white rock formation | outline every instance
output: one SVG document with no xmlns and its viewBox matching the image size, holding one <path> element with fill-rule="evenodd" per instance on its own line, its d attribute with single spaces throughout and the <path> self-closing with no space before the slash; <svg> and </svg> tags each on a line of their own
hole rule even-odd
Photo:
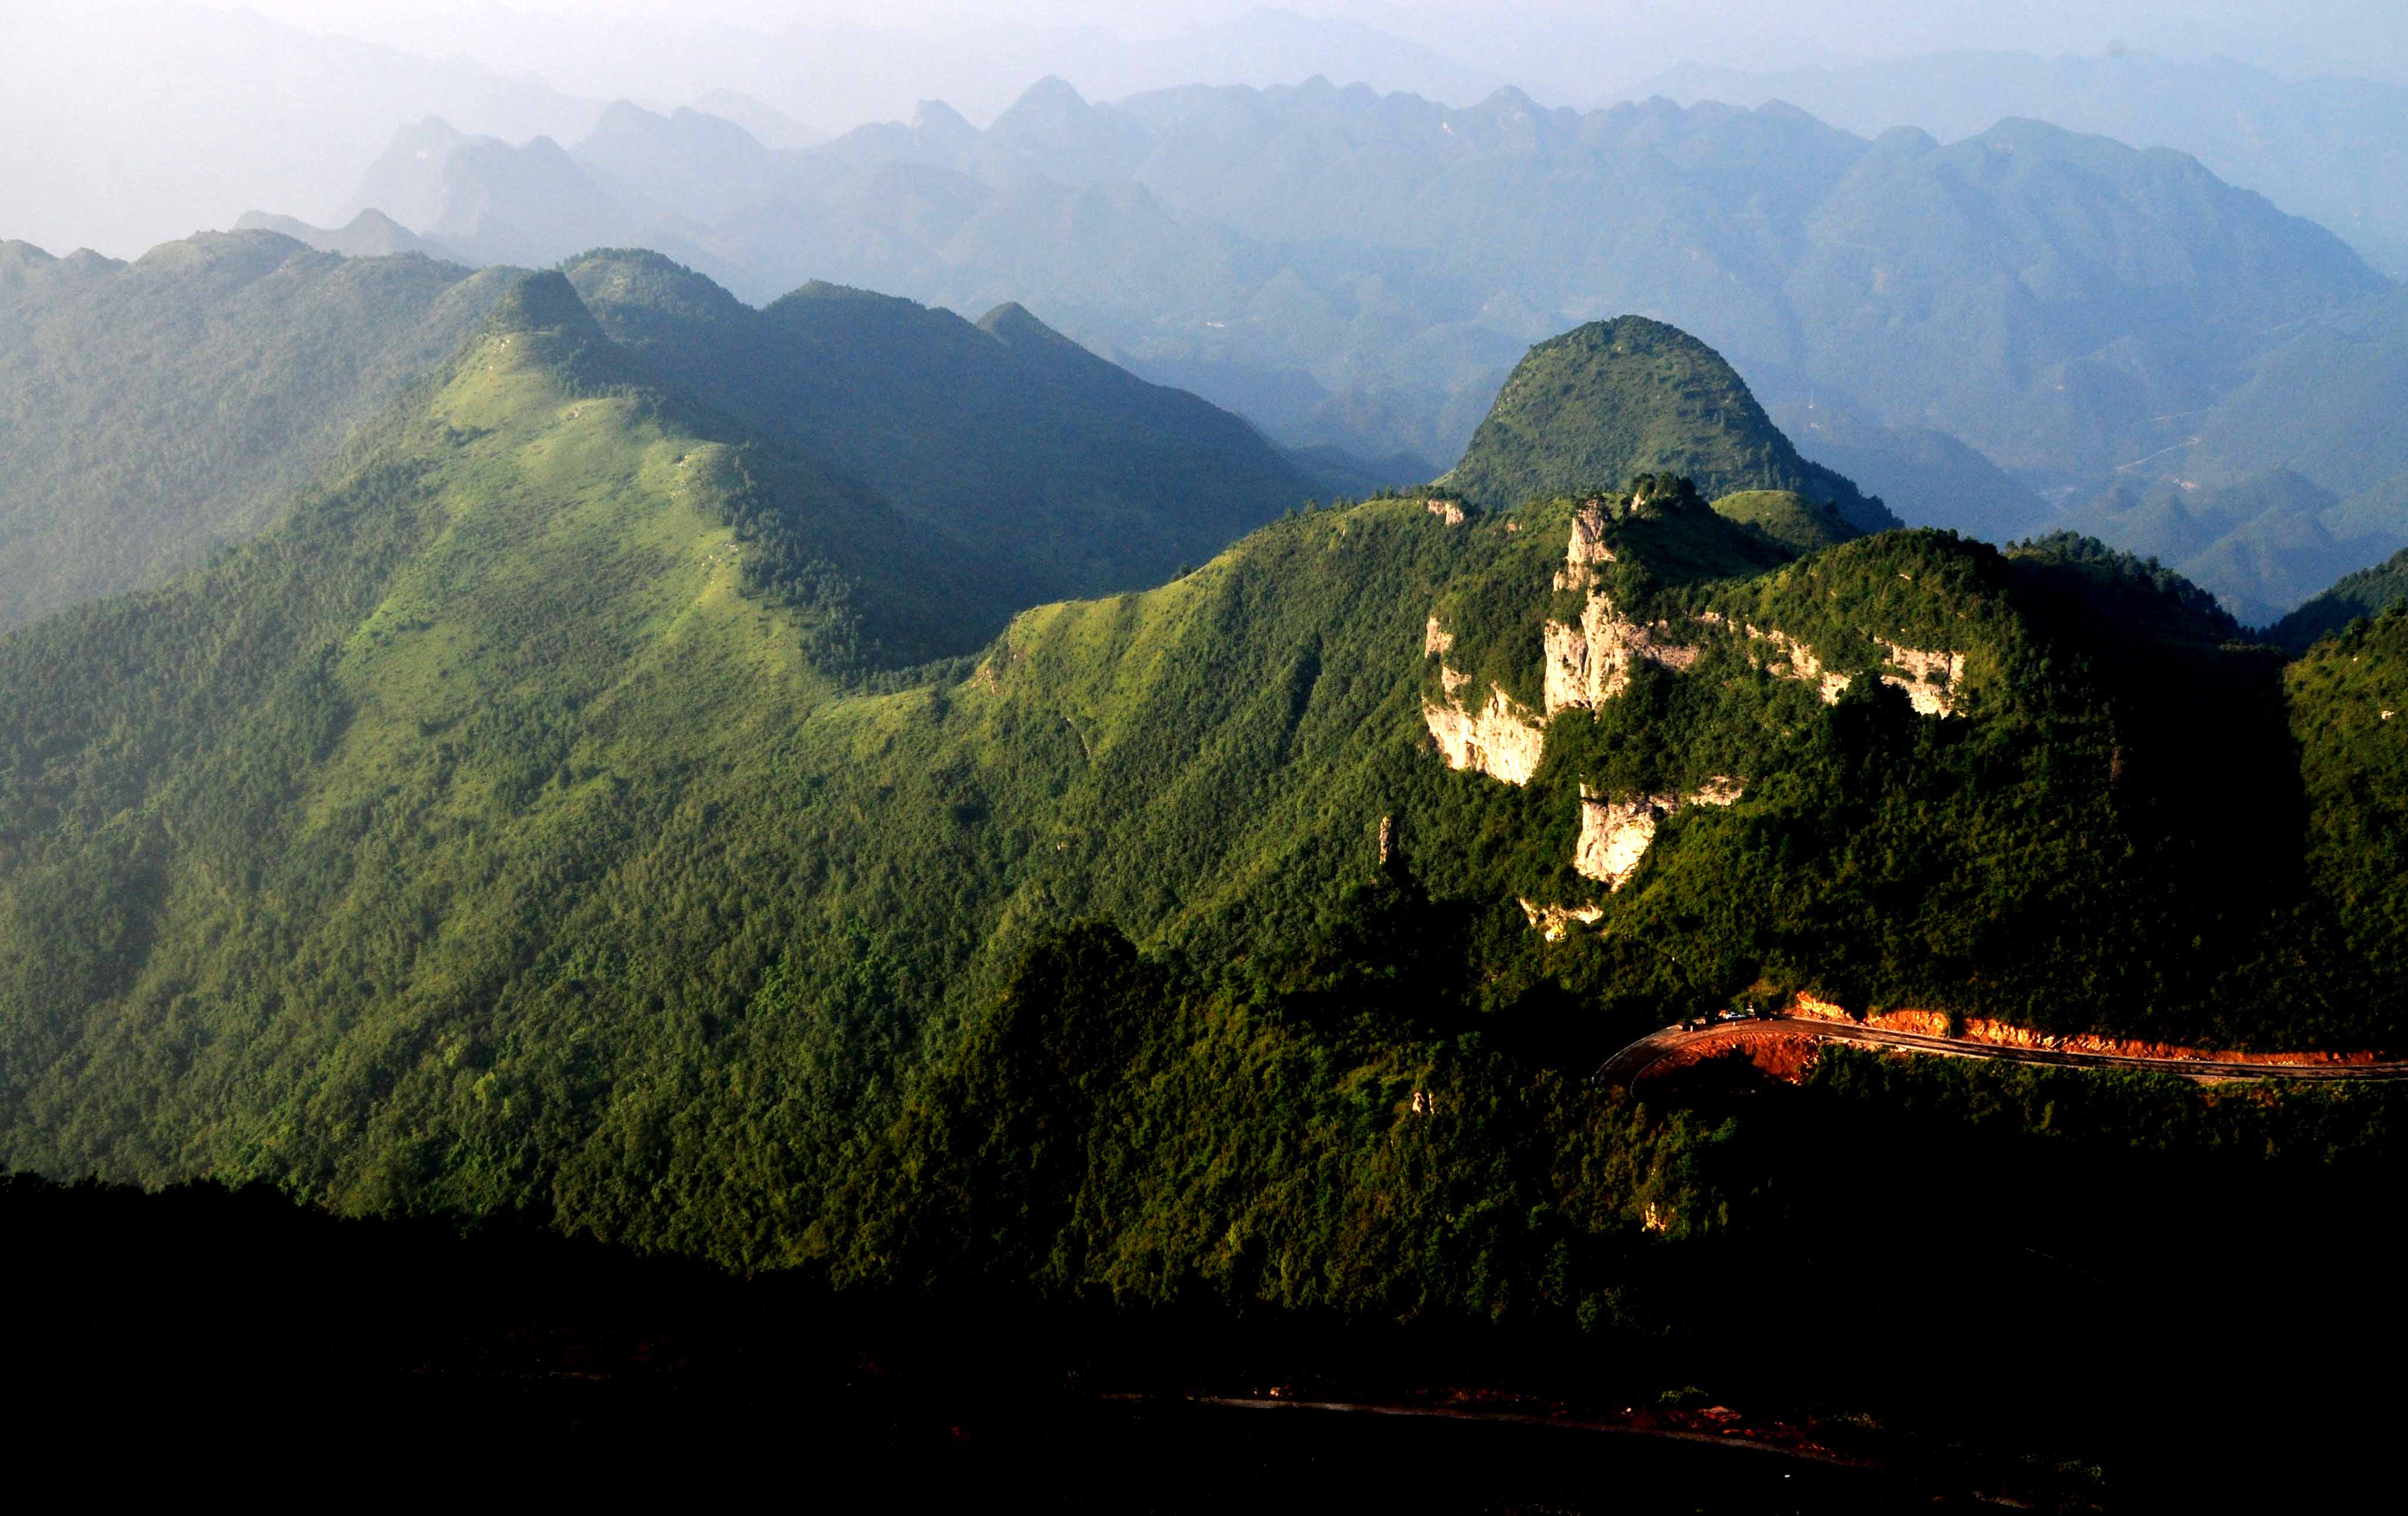
<svg viewBox="0 0 2408 1516">
<path fill-rule="evenodd" d="M 1488 702 L 1475 713 L 1451 695 L 1465 677 L 1441 669 L 1451 697 L 1445 702 L 1425 702 L 1425 722 L 1452 769 L 1477 771 L 1514 785 L 1528 784 L 1542 756 L 1543 730 L 1527 710 L 1501 691 L 1492 688 Z"/>
<path fill-rule="evenodd" d="M 1573 516 L 1566 555 L 1566 566 L 1555 573 L 1553 586 L 1559 591 L 1590 588 L 1596 580 L 1595 565 L 1615 562 L 1614 554 L 1603 542 L 1606 520 L 1602 500 L 1593 499 L 1583 505 Z"/>
<path fill-rule="evenodd" d="M 1467 520 L 1466 512 L 1458 503 L 1449 500 L 1430 499 L 1425 501 L 1426 509 L 1447 526 L 1458 526 L 1464 524 Z"/>
<path fill-rule="evenodd" d="M 1640 660 L 1684 671 L 1697 662 L 1700 649 L 1670 641 L 1670 622 L 1643 625 L 1621 615 L 1608 595 L 1592 592 L 1578 624 L 1550 622 L 1543 626 L 1544 669 L 1543 704 L 1547 717 L 1571 708 L 1592 708 L 1621 694 L 1628 684 L 1631 667 Z"/>
<path fill-rule="evenodd" d="M 1965 654 L 1954 651 L 1919 650 L 1874 638 L 1891 667 L 1904 672 L 1882 672 L 1880 679 L 1905 692 L 1914 708 L 1924 715 L 1946 716 L 1954 713 L 1956 687 L 1963 678 Z M 1772 675 L 1816 683 L 1822 702 L 1831 705 L 1853 681 L 1851 676 L 1825 670 L 1809 645 L 1777 629 L 1765 632 L 1749 623 L 1742 628 L 1749 637 L 1770 642 L 1782 656 L 1766 666 Z M 1710 612 L 1698 619 L 1720 624 L 1721 617 Z"/>
<path fill-rule="evenodd" d="M 1641 795 L 1620 801 L 1605 799 L 1584 784 L 1581 786 L 1582 823 L 1573 861 L 1576 871 L 1617 892 L 1635 870 L 1652 841 L 1660 819 L 1670 813 L 1674 796 Z"/>
<path fill-rule="evenodd" d="M 1444 630 L 1438 617 L 1433 613 L 1426 621 L 1424 657 L 1442 655 L 1451 651 L 1455 641 L 1454 636 Z"/>
<path fill-rule="evenodd" d="M 1956 688 L 1963 678 L 1965 656 L 1962 652 L 1919 650 L 1883 641 L 1886 663 L 1905 674 L 1883 673 L 1882 680 L 1905 692 L 1914 708 L 1922 714 L 1944 717 L 1954 713 Z"/>
<path fill-rule="evenodd" d="M 1585 784 L 1581 785 L 1582 824 L 1573 861 L 1576 871 L 1617 892 L 1635 872 L 1663 819 L 1689 805 L 1729 806 L 1742 796 L 1743 783 L 1731 776 L 1717 776 L 1690 794 L 1644 794 L 1619 801 L 1604 798 Z"/>
</svg>

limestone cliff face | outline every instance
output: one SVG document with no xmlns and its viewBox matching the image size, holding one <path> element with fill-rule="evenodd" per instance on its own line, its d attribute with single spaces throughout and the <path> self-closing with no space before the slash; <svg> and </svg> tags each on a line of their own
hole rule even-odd
<svg viewBox="0 0 2408 1516">
<path fill-rule="evenodd" d="M 1549 621 L 1542 628 L 1544 661 L 1543 710 L 1548 719 L 1568 708 L 1594 708 L 1624 693 L 1634 663 L 1643 660 L 1682 670 L 1696 663 L 1699 650 L 1673 641 L 1670 622 L 1643 625 L 1621 614 L 1609 595 L 1596 589 L 1598 565 L 1616 561 L 1605 540 L 1608 507 L 1593 498 L 1573 513 L 1564 565 L 1553 578 L 1555 591 L 1587 590 L 1589 594 L 1578 623 Z"/>
<path fill-rule="evenodd" d="M 1962 681 L 1966 656 L 1959 651 L 1921 650 L 1875 638 L 1889 668 L 1878 675 L 1882 682 L 1901 689 L 1917 713 L 1942 717 L 1955 713 L 1956 686 Z M 1853 682 L 1852 676 L 1825 670 L 1809 645 L 1777 629 L 1767 631 L 1744 622 L 1742 628 L 1748 638 L 1769 642 L 1779 654 L 1766 668 L 1776 677 L 1794 679 L 1816 684 L 1823 703 L 1833 704 Z M 1728 624 L 1711 611 L 1698 620 L 1719 625 Z"/>
<path fill-rule="evenodd" d="M 1423 502 L 1428 512 L 1439 519 L 1442 524 L 1449 526 L 1461 526 L 1468 521 L 1467 514 L 1460 504 L 1451 500 L 1430 499 Z"/>
<path fill-rule="evenodd" d="M 1453 635 L 1445 631 L 1437 616 L 1433 614 L 1426 619 L 1424 657 L 1443 655 L 1452 650 L 1455 640 Z"/>
<path fill-rule="evenodd" d="M 1628 685 L 1631 669 L 1640 660 L 1684 671 L 1697 662 L 1700 649 L 1670 641 L 1670 624 L 1662 621 L 1646 626 L 1621 615 L 1609 596 L 1592 592 L 1578 624 L 1548 622 L 1541 632 L 1545 657 L 1543 704 L 1547 717 L 1573 708 L 1595 709 L 1603 702 L 1619 696 Z"/>
<path fill-rule="evenodd" d="M 1607 799 L 1584 783 L 1581 787 L 1582 823 L 1573 859 L 1574 870 L 1617 892 L 1634 874 L 1663 819 L 1690 805 L 1729 806 L 1742 796 L 1743 784 L 1734 778 L 1719 775 L 1690 794 L 1642 794 L 1621 800 Z"/>
<path fill-rule="evenodd" d="M 1574 513 L 1568 545 L 1566 565 L 1555 574 L 1553 586 L 1559 591 L 1589 588 L 1595 583 L 1595 565 L 1615 562 L 1615 556 L 1604 541 L 1606 512 L 1602 500 L 1590 499 Z"/>
<path fill-rule="evenodd" d="M 1956 689 L 1964 675 L 1965 654 L 1956 651 L 1918 650 L 1883 641 L 1886 662 L 1900 673 L 1885 672 L 1880 676 L 1883 682 L 1904 690 L 1914 708 L 1920 713 L 1943 717 L 1954 713 Z"/>
<path fill-rule="evenodd" d="M 1581 788 L 1582 822 L 1573 860 L 1576 872 L 1605 884 L 1610 891 L 1618 891 L 1633 874 L 1654 837 L 1660 819 L 1669 812 L 1668 796 L 1641 795 L 1620 801 L 1606 799 L 1584 784 Z"/>
<path fill-rule="evenodd" d="M 1500 690 L 1492 689 L 1488 702 L 1475 712 L 1453 697 L 1444 702 L 1425 701 L 1424 713 L 1426 726 L 1452 769 L 1476 771 L 1515 785 L 1528 784 L 1542 756 L 1543 731 L 1528 711 Z M 1445 669 L 1451 694 L 1462 677 Z"/>
</svg>

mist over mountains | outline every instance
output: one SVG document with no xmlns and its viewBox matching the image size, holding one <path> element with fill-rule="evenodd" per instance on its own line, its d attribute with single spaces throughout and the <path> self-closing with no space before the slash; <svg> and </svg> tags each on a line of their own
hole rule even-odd
<svg viewBox="0 0 2408 1516">
<path fill-rule="evenodd" d="M 2375 79 L 2324 76 L 2294 80 L 2225 57 L 2182 60 L 2118 48 L 2105 55 L 2058 56 L 1964 50 L 1841 66 L 1813 66 L 1760 73 L 1690 64 L 1639 85 L 1635 96 L 1660 94 L 1685 104 L 1710 100 L 1751 107 L 1780 99 L 1850 131 L 1871 136 L 1899 124 L 1916 126 L 1946 141 L 1973 136 L 2006 117 L 2032 118 L 2143 147 L 2167 147 L 2188 152 L 2228 182 L 2262 193 L 2284 210 L 2315 220 L 2344 237 L 2374 265 L 2398 278 L 2408 269 L 2408 87 Z"/>
<path fill-rule="evenodd" d="M 656 247 L 755 303 L 818 278 L 973 312 L 1018 300 L 1098 353 L 1249 416 L 1284 445 L 1396 459 L 1425 478 L 1459 452 L 1504 372 L 1528 345 L 1577 322 L 1627 312 L 1673 322 L 1730 357 L 1768 406 L 1906 516 L 2004 540 L 2054 525 L 2056 508 L 2123 485 L 2230 488 L 2284 468 L 2350 498 L 2408 473 L 2408 436 L 2387 424 L 2399 381 L 2380 359 L 2389 282 L 2330 233 L 2223 181 L 2188 157 L 2013 119 L 1953 145 L 1903 127 L 1869 141 L 1790 107 L 1648 103 L 1584 113 L 1545 107 L 1510 89 L 1466 108 L 1321 81 L 1271 89 L 1185 87 L 1100 104 L 1049 78 L 982 129 L 941 102 L 808 149 L 771 149 L 724 117 L 614 104 L 575 142 L 470 136 L 436 119 L 404 129 L 365 171 L 350 209 L 383 211 L 464 260 L 543 265 L 595 245 Z M 2236 606 L 2278 615 L 2331 559 L 2371 562 L 2408 540 L 2408 525 L 2377 504 L 2346 513 L 2342 536 L 2293 543 L 2288 565 L 2242 551 L 2185 558 Z M 2327 374 L 2314 401 L 2336 419 L 2300 428 L 2296 386 L 2282 385 L 2278 426 L 2250 396 L 2306 363 Z M 2350 427 L 2347 449 L 2305 439 Z"/>
</svg>

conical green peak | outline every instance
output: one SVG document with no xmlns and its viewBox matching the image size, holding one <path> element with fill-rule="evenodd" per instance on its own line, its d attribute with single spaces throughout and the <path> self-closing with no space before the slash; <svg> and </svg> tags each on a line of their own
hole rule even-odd
<svg viewBox="0 0 2408 1516">
<path fill-rule="evenodd" d="M 1806 461 L 1763 410 L 1741 377 L 1713 348 L 1675 327 L 1637 315 L 1584 325 L 1532 348 L 1508 379 L 1457 466 L 1443 480 L 1478 506 L 1501 509 L 1535 497 L 1581 495 L 1619 490 L 1631 477 L 1650 473 L 1687 476 L 1709 499 L 1751 491 L 1787 491 L 1828 506 L 1856 530 L 1875 531 L 1898 526 L 1897 519 L 1841 475 Z"/>
</svg>

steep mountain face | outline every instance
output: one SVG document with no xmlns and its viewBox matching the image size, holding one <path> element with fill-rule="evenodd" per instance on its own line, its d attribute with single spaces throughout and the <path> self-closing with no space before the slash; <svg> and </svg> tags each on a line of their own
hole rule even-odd
<svg viewBox="0 0 2408 1516">
<path fill-rule="evenodd" d="M 751 440 L 691 424 L 638 379 L 557 274 L 513 293 L 420 404 L 385 418 L 366 456 L 300 504 L 286 525 L 170 587 L 80 608 L 4 639 L 8 799 L 0 1020 L 11 1047 L 12 1160 L 152 1169 L 204 1128 L 229 1141 L 211 1165 L 294 1176 L 360 1204 L 408 1204 L 434 1175 L 472 1206 L 494 1202 L 585 1140 L 548 1123 L 589 1104 L 599 1087 L 580 1075 L 550 1094 L 452 1081 L 440 1101 L 491 1113 L 519 1178 L 412 1147 L 382 1089 L 426 1076 L 421 1038 L 530 1037 L 558 1052 L 627 1016 L 698 1029 L 738 1004 L 838 856 L 805 841 L 814 795 L 788 765 L 838 669 L 946 636 L 977 568 L 923 553 L 886 508 Z M 100 1094 L 55 1061 L 122 1037 L 115 1088 L 152 1112 L 93 1144 L 36 1109 Z M 243 1088 L 272 1085 L 319 1112 L 284 1133 Z M 940 899 L 891 901 L 895 926 L 945 935 Z M 606 1083 L 646 1077 L 614 1052 L 592 1068 Z M 686 987 L 655 1004 L 665 969 Z M 876 716 L 837 744 L 877 737 Z"/>
<path fill-rule="evenodd" d="M 868 126 L 809 152 L 775 154 L 701 120 L 614 110 L 609 131 L 566 155 L 589 185 L 607 184 L 626 240 L 660 250 L 755 301 L 817 279 L 886 290 L 968 312 L 1016 300 L 1099 353 L 1248 413 L 1284 445 L 1456 456 L 1522 350 L 1568 326 L 1626 310 L 1677 323 L 1731 359 L 1774 408 L 1809 402 L 1863 416 L 1847 472 L 1876 479 L 1903 519 L 2008 538 L 2032 531 L 2030 488 L 2088 490 L 2128 475 L 2227 484 L 2287 465 L 2346 496 L 2363 485 L 2255 447 L 2269 429 L 2215 408 L 2300 335 L 2286 322 L 2349 324 L 2388 287 L 2335 237 L 2214 178 L 2192 160 L 2014 120 L 1946 146 L 1911 130 L 1868 141 L 1790 108 L 1648 104 L 1584 113 L 1545 109 L 1512 90 L 1461 109 L 1362 88 L 1184 89 L 1097 105 L 1048 79 L 984 132 L 932 101 L 912 122 Z M 2397 410 L 2395 375 L 2355 365 L 2321 403 L 2371 417 Z M 1979 461 L 1933 457 L 1965 446 L 2026 478 L 2027 489 L 1959 490 Z M 2383 443 L 2345 464 L 2386 478 L 2408 472 L 2408 451 Z M 545 242 L 546 261 L 592 244 L 601 221 L 585 215 Z M 532 194 L 463 181 L 458 204 L 538 204 Z M 692 201 L 696 168 L 714 183 L 745 187 L 724 207 Z M 460 158 L 464 177 L 501 171 L 491 152 Z"/>
<path fill-rule="evenodd" d="M 1627 316 L 1584 326 L 1534 347 L 1512 374 L 1461 460 L 1440 482 L 1484 508 L 1506 507 L 1534 497 L 1581 494 L 1612 489 L 1637 474 L 1685 476 L 1708 495 L 1785 491 L 1822 503 L 1859 532 L 1880 531 L 1901 524 L 1879 501 L 1867 499 L 1844 477 L 1802 459 L 1721 356 L 1681 330 L 1640 317 Z"/>
<path fill-rule="evenodd" d="M 1605 1166 L 1650 1162 L 1566 1094 L 1604 1051 L 1679 1008 L 1796 992 L 2193 1042 L 2349 1046 L 2398 1035 L 2379 985 L 2402 966 L 2383 817 L 2351 808 L 2365 733 L 2319 759 L 2339 699 L 2294 676 L 2175 577 L 2074 539 L 2008 554 L 1945 534 L 1885 532 L 1803 553 L 1764 524 L 1813 519 L 1803 498 L 1707 501 L 1682 479 L 1483 514 L 1413 497 L 1288 516 L 1156 589 L 1023 612 L 974 664 L 897 672 L 968 618 L 989 565 L 926 547 L 924 526 L 698 396 L 665 393 L 556 274 L 527 280 L 446 373 L 280 528 L 180 581 L 0 636 L 0 1157 L 56 1172 L 268 1176 L 351 1208 L 547 1206 L 566 1227 L 757 1266 L 815 1258 L 852 1277 L 892 1278 L 919 1253 L 890 1227 L 945 1207 L 891 1204 L 927 1122 L 969 1142 L 987 1107 L 1084 1078 L 991 1019 L 1005 992 L 1087 1059 L 1195 1046 L 1207 1146 L 1288 1122 L 1247 1093 L 1274 1087 L 1385 1131 L 1415 1092 L 1496 1112 L 1447 1140 L 1462 1204 L 1503 1205 L 1475 1174 L 1556 1122 Z M 1132 1002 L 1067 968 L 1057 994 L 1014 965 L 1066 922 L 1100 917 L 1225 977 L 1216 990 L 1125 980 L 1111 944 L 1072 953 L 1167 1020 L 1075 1015 Z M 1215 1242 L 1210 1272 L 1244 1296 L 1363 1307 L 1347 1280 L 1292 1287 Z M 1000 1037 L 1034 1086 L 995 1082 L 949 1060 Z M 1178 1204 L 1179 1224 L 1242 1240 L 1226 1194 Z M 2397 677 L 2388 644 L 2330 672 L 2358 685 Z M 1379 1143 L 1327 1190 L 1372 1203 Z M 1171 1281 L 1130 1252 L 1091 1277 Z M 1254 1049 L 1295 1075 L 1239 1077 Z M 996 340 L 1050 342 L 1006 317 Z"/>
<path fill-rule="evenodd" d="M 292 492 L 330 462 L 374 414 L 465 341 L 517 276 L 500 269 L 479 273 L 417 257 L 345 260 L 266 231 L 251 231 L 165 244 L 130 265 L 84 256 L 58 260 L 19 242 L 0 252 L 0 300 L 9 304 L 0 341 L 0 627 L 22 623 L 79 601 L 150 583 L 265 526 Z"/>
<path fill-rule="evenodd" d="M 977 555 L 1014 609 L 1041 600 L 1155 582 L 1306 498 L 1315 487 L 1246 423 L 1185 393 L 1146 383 L 1082 350 L 1013 304 L 996 308 L 976 324 L 901 299 L 825 284 L 809 285 L 759 312 L 658 255 L 611 252 L 577 259 L 566 270 L 607 328 L 659 372 L 766 435 L 788 437 L 853 477 L 871 481 L 898 509 L 925 524 L 933 550 Z"/>
</svg>

